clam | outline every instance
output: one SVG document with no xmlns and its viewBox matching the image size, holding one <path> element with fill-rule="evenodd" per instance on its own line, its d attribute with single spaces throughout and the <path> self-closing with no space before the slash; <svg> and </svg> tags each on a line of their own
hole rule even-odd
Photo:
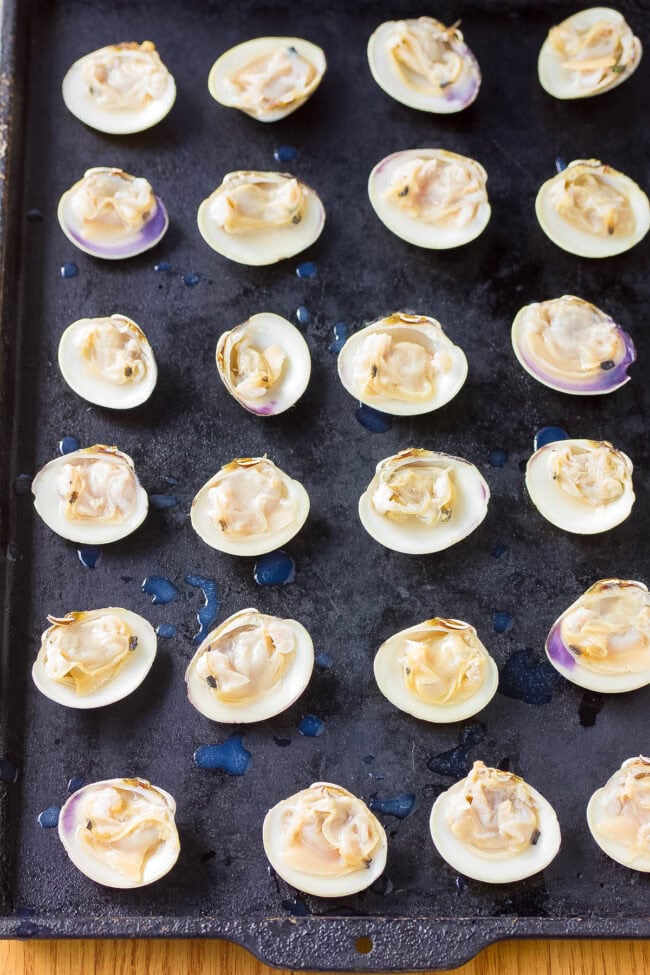
<svg viewBox="0 0 650 975">
<path fill-rule="evenodd" d="M 128 134 L 143 131 L 157 124 L 169 113 L 177 96 L 174 78 L 162 62 L 154 44 L 148 40 L 142 43 L 126 42 L 106 46 L 88 54 L 76 61 L 65 75 L 62 87 L 63 98 L 67 108 L 78 119 L 94 129 L 109 134 Z"/>
<path fill-rule="evenodd" d="M 319 897 L 343 897 L 356 893 L 370 886 L 384 871 L 387 853 L 387 840 L 385 832 L 379 821 L 362 801 L 342 787 L 326 782 L 318 782 L 275 805 L 266 815 L 263 826 L 264 849 L 272 867 L 279 876 L 294 888 Z"/>
<path fill-rule="evenodd" d="M 321 234 L 325 220 L 324 207 L 316 192 L 294 176 L 286 173 L 250 171 L 236 171 L 226 175 L 218 188 L 200 205 L 197 218 L 199 230 L 207 244 L 218 253 L 234 262 L 254 266 L 268 265 L 293 256 L 311 246 Z"/>
<path fill-rule="evenodd" d="M 96 167 L 86 171 L 83 177 L 62 195 L 58 207 L 58 220 L 64 234 L 77 248 L 97 258 L 116 260 L 135 256 L 155 246 L 166 233 L 169 221 L 166 208 L 145 178 L 133 176 L 118 168 Z"/>
<path fill-rule="evenodd" d="M 191 511 L 191 525 L 206 544 L 225 553 L 244 556 L 255 556 L 278 549 L 296 535 L 306 520 L 309 510 L 309 497 L 303 486 L 288 476 L 265 456 L 256 458 L 238 458 L 225 465 L 200 489 L 193 501 Z"/>
<path fill-rule="evenodd" d="M 278 415 L 294 405 L 308 386 L 311 370 L 311 360 L 308 346 L 300 332 L 286 318 L 272 313 L 259 313 L 220 336 L 216 351 L 216 362 L 219 375 L 229 393 L 249 412 L 259 415 Z"/>
<path fill-rule="evenodd" d="M 595 791 L 589 801 L 587 809 L 587 822 L 593 838 L 607 856 L 626 867 L 646 873 L 650 872 L 650 758 L 641 755 L 626 760 L 601 788 Z"/>
<path fill-rule="evenodd" d="M 409 107 L 423 111 L 442 114 L 458 112 L 470 105 L 477 97 L 481 82 L 481 74 L 477 60 L 465 43 L 457 23 L 449 27 L 429 16 L 382 23 L 370 37 L 367 53 L 370 69 L 375 81 L 389 96 Z"/>
<path fill-rule="evenodd" d="M 486 514 L 490 494 L 488 486 L 476 467 L 466 460 L 442 453 L 416 448 L 410 448 L 379 462 L 374 476 L 359 502 L 359 516 L 366 531 L 379 543 L 392 550 L 408 554 L 425 554 L 443 550 L 465 538 L 482 522 Z"/>
<path fill-rule="evenodd" d="M 630 514 L 635 498 L 632 482 L 633 465 L 628 456 L 607 442 L 581 439 L 568 439 L 547 444 L 536 451 L 529 459 L 526 470 L 526 485 L 533 504 L 550 523 L 566 531 L 579 534 L 593 534 L 609 530 L 625 520 Z"/>
<path fill-rule="evenodd" d="M 378 217 L 390 231 L 407 242 L 427 249 L 447 249 L 467 244 L 481 234 L 489 222 L 491 211 L 486 188 L 487 174 L 481 165 L 473 159 L 442 149 L 427 148 L 400 151 L 387 156 L 375 166 L 369 177 L 368 190 L 370 201 Z"/>
<path fill-rule="evenodd" d="M 260 37 L 241 43 L 222 54 L 213 65 L 208 78 L 208 88 L 213 98 L 222 105 L 236 108 L 263 122 L 273 122 L 282 119 L 304 104 L 319 86 L 327 66 L 324 52 L 320 47 L 302 38 L 288 37 Z"/>
<path fill-rule="evenodd" d="M 61 537 L 80 544 L 97 545 L 115 542 L 136 530 L 146 517 L 148 509 L 148 498 L 136 475 L 132 459 L 116 447 L 95 445 L 56 458 L 45 465 L 33 479 L 32 488 L 35 509 L 46 524 Z"/>
<path fill-rule="evenodd" d="M 627 370 L 637 357 L 632 339 L 611 317 L 594 305 L 574 295 L 566 295 L 559 298 L 528 304 L 517 313 L 512 326 L 512 342 L 515 355 L 525 370 L 542 384 L 558 391 L 578 395 L 606 394 L 614 391 L 629 381 Z"/>
<path fill-rule="evenodd" d="M 541 871 L 553 860 L 559 850 L 561 839 L 559 824 L 553 808 L 543 796 L 520 777 L 510 772 L 488 767 L 481 761 L 476 761 L 467 777 L 458 782 L 440 795 L 433 805 L 430 820 L 430 830 L 434 845 L 440 855 L 453 869 L 466 876 L 485 883 L 506 883 L 518 881 Z"/>
<path fill-rule="evenodd" d="M 146 677 L 156 656 L 157 640 L 153 627 L 139 615 L 123 608 L 110 607 L 91 611 L 71 612 L 60 618 L 47 616 L 51 625 L 42 635 L 41 646 L 32 670 L 33 679 L 39 690 L 53 701 L 68 707 L 83 709 L 106 706 L 124 698 L 137 688 Z"/>
<path fill-rule="evenodd" d="M 420 719 L 434 723 L 446 723 L 464 720 L 482 710 L 494 696 L 498 683 L 498 671 L 495 663 L 480 640 L 474 627 L 462 621 L 435 617 L 396 633 L 381 645 L 374 659 L 375 680 L 382 694 L 399 709 Z"/>
<path fill-rule="evenodd" d="M 456 395 L 464 383 L 467 375 L 467 361 L 463 351 L 446 336 L 440 323 L 434 318 L 401 312 L 397 312 L 374 322 L 352 335 L 343 346 L 338 358 L 338 370 L 341 381 L 348 392 L 362 403 L 392 415 L 415 415 L 433 411 L 445 405 Z"/>
<path fill-rule="evenodd" d="M 224 723 L 249 723 L 265 720 L 284 711 L 294 703 L 307 687 L 313 670 L 314 657 L 312 640 L 306 629 L 297 621 L 263 614 L 252 608 L 237 612 L 208 634 L 192 658 L 185 675 L 189 700 L 198 711 L 212 720 Z"/>
<path fill-rule="evenodd" d="M 610 90 L 629 78 L 638 66 L 642 52 L 642 45 L 620 12 L 607 7 L 597 7 L 579 11 L 551 29 L 540 51 L 538 62 L 538 73 L 540 84 L 551 95 L 559 99 L 573 99 L 590 97 Z"/>
<path fill-rule="evenodd" d="M 546 641 L 546 653 L 551 663 L 559 673 L 578 686 L 600 693 L 622 693 L 650 684 L 650 596 L 644 584 L 633 580 L 605 579 L 595 583 L 570 606 L 554 623 Z"/>
<path fill-rule="evenodd" d="M 72 323 L 64 332 L 59 343 L 58 356 L 59 367 L 63 377 L 69 386 L 88 402 L 104 407 L 116 409 L 128 409 L 143 404 L 150 396 L 157 382 L 157 368 L 153 352 L 144 333 L 134 321 L 120 313 L 107 317 L 81 319 Z"/>
<path fill-rule="evenodd" d="M 157 881 L 171 870 L 178 858 L 180 846 L 175 820 L 176 803 L 170 794 L 141 778 L 115 778 L 88 784 L 72 794 L 61 809 L 58 825 L 59 836 L 70 859 L 79 870 L 96 883 L 113 888 L 138 888 Z"/>
<path fill-rule="evenodd" d="M 596 159 L 572 161 L 566 168 L 544 183 L 537 194 L 535 205 L 537 218 L 543 231 L 559 248 L 581 257 L 602 258 L 625 252 L 641 241 L 650 227 L 650 203 L 644 191 L 629 177 Z"/>
</svg>

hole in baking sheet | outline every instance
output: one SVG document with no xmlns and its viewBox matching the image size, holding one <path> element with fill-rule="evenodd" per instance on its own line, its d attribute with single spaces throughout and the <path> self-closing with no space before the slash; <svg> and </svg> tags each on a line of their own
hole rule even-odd
<svg viewBox="0 0 650 975">
<path fill-rule="evenodd" d="M 362 936 L 357 938 L 355 942 L 355 950 L 360 954 L 369 954 L 373 949 L 373 943 L 371 938 L 367 936 Z"/>
</svg>

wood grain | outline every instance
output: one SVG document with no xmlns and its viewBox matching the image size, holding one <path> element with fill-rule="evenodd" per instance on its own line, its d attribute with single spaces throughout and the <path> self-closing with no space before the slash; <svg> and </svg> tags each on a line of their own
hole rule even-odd
<svg viewBox="0 0 650 975">
<path fill-rule="evenodd" d="M 272 975 L 277 971 L 259 962 L 239 946 L 221 942 L 192 940 L 184 941 L 134 941 L 78 941 L 0 942 L 0 974 L 5 975 Z M 463 975 L 613 975 L 646 975 L 650 970 L 650 942 L 612 941 L 557 941 L 553 942 L 519 941 L 500 943 L 489 948 L 456 972 Z"/>
</svg>

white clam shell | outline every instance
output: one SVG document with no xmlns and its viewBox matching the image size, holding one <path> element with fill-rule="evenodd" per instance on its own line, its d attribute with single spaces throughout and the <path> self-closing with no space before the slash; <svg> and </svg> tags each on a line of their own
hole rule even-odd
<svg viewBox="0 0 650 975">
<path fill-rule="evenodd" d="M 262 416 L 279 414 L 293 406 L 306 390 L 311 375 L 311 359 L 309 349 L 303 336 L 291 322 L 279 315 L 267 312 L 256 314 L 233 329 L 222 334 L 219 339 L 216 351 L 216 364 L 221 379 L 229 393 L 249 412 Z M 286 358 L 281 374 L 276 383 L 261 396 L 247 398 L 239 393 L 233 380 L 230 360 L 233 349 L 245 336 L 261 351 L 270 346 L 277 345 L 284 351 Z"/>
<path fill-rule="evenodd" d="M 263 122 L 273 122 L 286 117 L 305 103 L 318 87 L 326 70 L 327 65 L 324 51 L 313 43 L 301 38 L 280 36 L 254 38 L 237 45 L 223 53 L 212 66 L 208 79 L 208 86 L 211 96 L 219 103 L 227 107 L 234 107 Z M 316 72 L 313 79 L 300 96 L 276 107 L 266 108 L 262 105 L 258 108 L 251 108 L 240 105 L 236 94 L 229 82 L 230 75 L 282 47 L 293 47 L 299 55 L 312 64 Z"/>
<path fill-rule="evenodd" d="M 435 847 L 440 855 L 453 869 L 466 876 L 485 883 L 508 883 L 517 881 L 533 875 L 544 869 L 552 861 L 559 851 L 561 840 L 560 828 L 555 811 L 548 801 L 534 788 L 528 787 L 537 808 L 540 834 L 538 842 L 522 852 L 507 858 L 498 858 L 480 854 L 453 834 L 447 822 L 447 816 L 454 796 L 463 791 L 466 779 L 461 779 L 435 800 L 430 817 L 430 832 Z"/>
<path fill-rule="evenodd" d="M 107 614 L 119 616 L 129 627 L 138 640 L 138 644 L 112 680 L 91 693 L 83 695 L 77 694 L 72 687 L 54 680 L 47 674 L 44 664 L 44 641 L 53 626 L 43 633 L 41 647 L 32 669 L 32 677 L 39 691 L 51 700 L 64 706 L 77 709 L 89 709 L 107 706 L 126 697 L 138 688 L 146 677 L 155 659 L 157 648 L 157 639 L 155 631 L 149 622 L 134 612 L 118 607 L 110 607 L 70 614 L 80 622 L 98 618 Z"/>
<path fill-rule="evenodd" d="M 646 873 L 650 873 L 650 854 L 637 850 L 630 849 L 629 845 L 604 836 L 598 831 L 598 823 L 607 814 L 611 815 L 611 810 L 607 811 L 607 787 L 616 782 L 618 778 L 625 774 L 626 768 L 638 766 L 639 774 L 648 775 L 650 772 L 650 758 L 641 755 L 624 761 L 621 766 L 602 787 L 596 790 L 590 798 L 586 812 L 588 826 L 594 840 L 607 856 L 626 867 Z"/>
<path fill-rule="evenodd" d="M 128 332 L 131 338 L 137 341 L 146 371 L 142 381 L 122 384 L 112 382 L 93 367 L 77 346 L 76 341 L 80 333 L 93 319 L 80 319 L 68 326 L 61 336 L 58 349 L 58 362 L 61 373 L 67 384 L 86 401 L 102 407 L 114 409 L 129 409 L 141 405 L 151 396 L 157 381 L 157 366 L 152 349 L 144 333 L 133 320 L 123 315 L 115 314 L 101 321 L 111 322 L 116 330 L 121 333 Z"/>
<path fill-rule="evenodd" d="M 381 875 L 385 867 L 387 855 L 387 840 L 385 832 L 378 819 L 368 810 L 369 815 L 373 818 L 380 837 L 380 847 L 369 868 L 363 868 L 339 877 L 329 877 L 317 876 L 298 870 L 286 864 L 283 854 L 282 838 L 283 834 L 283 819 L 286 811 L 291 808 L 294 795 L 279 802 L 267 812 L 263 825 L 263 842 L 266 855 L 275 872 L 285 881 L 293 887 L 308 894 L 320 897 L 340 897 L 349 896 L 367 888 Z M 311 784 L 310 789 L 322 786 L 329 786 L 348 795 L 353 795 L 349 791 L 332 783 L 319 782 Z"/>
<path fill-rule="evenodd" d="M 88 54 L 74 62 L 64 77 L 62 85 L 63 100 L 69 111 L 82 122 L 100 132 L 117 135 L 137 133 L 150 128 L 159 123 L 170 111 L 176 99 L 176 86 L 173 76 L 168 72 L 167 84 L 161 96 L 149 100 L 146 105 L 139 109 L 109 108 L 98 105 L 91 96 L 82 78 L 82 70 L 85 62 L 96 55 L 110 50 L 111 45 Z"/>
<path fill-rule="evenodd" d="M 613 74 L 607 79 L 591 88 L 581 87 L 576 83 L 581 73 L 564 67 L 561 56 L 554 48 L 548 36 L 543 44 L 538 57 L 538 76 L 541 85 L 547 93 L 558 99 L 574 99 L 590 97 L 609 91 L 626 81 L 638 67 L 642 53 L 641 41 L 637 37 L 633 38 L 625 70 Z M 561 23 L 571 26 L 581 33 L 587 32 L 600 21 L 606 21 L 616 28 L 628 29 L 625 19 L 621 13 L 611 8 L 603 7 L 596 7 L 578 11 Z"/>
<path fill-rule="evenodd" d="M 475 628 L 461 621 L 435 618 L 420 623 L 396 633 L 381 645 L 374 658 L 374 674 L 377 685 L 382 694 L 399 709 L 419 719 L 433 723 L 449 723 L 464 720 L 476 714 L 486 706 L 496 693 L 498 682 L 498 670 L 496 664 L 477 636 Z M 474 694 L 461 701 L 438 704 L 425 701 L 412 692 L 404 683 L 399 658 L 406 641 L 433 635 L 437 632 L 447 632 L 451 630 L 468 630 L 474 635 L 476 648 L 484 654 L 486 661 L 484 680 Z"/>
<path fill-rule="evenodd" d="M 481 234 L 489 222 L 491 211 L 489 202 L 480 203 L 475 217 L 467 226 L 460 228 L 443 227 L 408 214 L 392 201 L 384 199 L 383 195 L 390 185 L 397 171 L 407 160 L 422 158 L 426 159 L 437 158 L 450 161 L 457 159 L 470 162 L 478 168 L 486 182 L 487 176 L 482 166 L 474 160 L 443 149 L 432 148 L 398 151 L 382 159 L 371 171 L 368 183 L 368 193 L 372 207 L 383 224 L 393 233 L 408 243 L 427 249 L 449 249 L 469 243 Z"/>
<path fill-rule="evenodd" d="M 130 456 L 114 447 L 102 445 L 95 445 L 57 457 L 45 465 L 35 476 L 32 483 L 32 492 L 34 496 L 34 507 L 45 523 L 57 534 L 66 539 L 80 544 L 99 545 L 115 542 L 134 532 L 145 519 L 148 511 L 148 499 L 147 494 L 140 484 L 135 473 L 133 462 Z M 117 464 L 126 465 L 133 473 L 136 483 L 136 500 L 131 514 L 120 522 L 112 523 L 93 522 L 89 519 L 74 521 L 66 519 L 59 510 L 59 500 L 56 493 L 56 483 L 63 467 L 67 464 L 94 458 L 102 459 L 108 457 Z"/>
<path fill-rule="evenodd" d="M 180 844 L 174 821 L 177 803 L 169 793 L 143 779 L 114 778 L 88 784 L 71 795 L 61 809 L 58 825 L 58 834 L 70 859 L 79 870 L 96 883 L 116 889 L 129 889 L 148 885 L 160 879 L 172 869 L 179 856 Z M 138 883 L 130 880 L 91 856 L 81 848 L 76 840 L 77 831 L 86 829 L 86 823 L 79 818 L 79 803 L 89 792 L 101 790 L 107 786 L 136 792 L 151 802 L 173 828 L 171 838 L 162 844 L 145 862 L 142 881 Z"/>
<path fill-rule="evenodd" d="M 252 466 L 263 460 L 270 464 L 274 463 L 266 458 L 238 458 L 226 465 L 202 486 L 193 500 L 191 510 L 191 523 L 193 528 L 206 544 L 227 554 L 253 557 L 275 550 L 285 544 L 298 533 L 306 521 L 309 511 L 309 497 L 303 486 L 274 465 L 276 475 L 280 476 L 287 490 L 287 497 L 293 508 L 293 515 L 291 523 L 283 529 L 256 534 L 241 538 L 230 538 L 217 529 L 208 511 L 208 493 L 221 472 L 232 465 L 245 466 Z"/>
<path fill-rule="evenodd" d="M 538 449 L 529 459 L 526 469 L 526 486 L 532 502 L 545 519 L 560 529 L 577 534 L 594 534 L 610 530 L 626 519 L 629 515 L 635 500 L 631 479 L 632 463 L 629 457 L 606 442 L 583 439 L 570 439 L 550 443 Z M 555 451 L 571 445 L 585 449 L 605 445 L 622 458 L 630 475 L 622 495 L 609 503 L 596 506 L 588 505 L 579 498 L 572 497 L 555 483 L 551 465 Z"/>
<path fill-rule="evenodd" d="M 467 360 L 462 349 L 454 344 L 445 334 L 441 325 L 436 319 L 402 312 L 397 312 L 370 324 L 351 335 L 338 355 L 338 371 L 342 384 L 351 395 L 365 404 L 386 413 L 397 416 L 419 415 L 441 408 L 457 394 L 464 384 L 468 370 Z M 442 352 L 449 356 L 450 364 L 447 371 L 436 373 L 433 394 L 426 400 L 414 401 L 386 396 L 367 394 L 355 380 L 354 369 L 355 357 L 366 338 L 375 333 L 386 333 L 398 339 L 422 346 L 431 354 Z"/>
<path fill-rule="evenodd" d="M 306 206 L 300 224 L 260 230 L 250 230 L 244 233 L 234 234 L 227 232 L 215 222 L 210 213 L 211 203 L 223 190 L 225 185 L 232 177 L 249 176 L 252 181 L 263 181 L 267 178 L 296 179 L 292 174 L 243 170 L 226 174 L 222 183 L 200 205 L 197 216 L 198 228 L 203 238 L 210 247 L 222 256 L 237 263 L 252 266 L 264 266 L 292 257 L 311 246 L 321 234 L 325 221 L 325 211 L 318 194 L 299 179 L 298 182 L 306 195 Z"/>
<path fill-rule="evenodd" d="M 629 177 L 598 160 L 574 160 L 563 170 L 542 184 L 535 201 L 536 215 L 541 228 L 551 241 L 563 250 L 580 257 L 603 258 L 620 254 L 632 248 L 644 238 L 650 228 L 650 202 L 645 192 Z M 601 236 L 575 227 L 563 218 L 554 207 L 551 196 L 552 189 L 571 175 L 571 168 L 586 165 L 629 200 L 635 219 L 635 225 L 632 233 L 622 236 Z"/>
<path fill-rule="evenodd" d="M 580 657 L 568 649 L 562 635 L 562 623 L 567 615 L 584 604 L 584 597 L 598 591 L 633 587 L 645 594 L 649 592 L 645 584 L 633 580 L 605 579 L 595 583 L 563 612 L 553 624 L 545 643 L 546 654 L 552 666 L 565 678 L 576 685 L 600 693 L 625 693 L 646 686 L 650 684 L 650 665 L 644 669 L 631 671 L 623 669 L 619 672 L 600 672 L 585 666 Z M 650 596 L 646 602 L 650 606 Z"/>
<path fill-rule="evenodd" d="M 313 643 L 307 630 L 296 620 L 283 620 L 290 628 L 295 639 L 295 648 L 292 660 L 276 684 L 265 693 L 255 698 L 229 702 L 219 700 L 213 693 L 206 680 L 196 674 L 196 666 L 200 658 L 219 640 L 240 627 L 266 621 L 273 618 L 260 613 L 255 608 L 242 610 L 232 615 L 210 633 L 200 645 L 186 670 L 185 678 L 189 701 L 198 711 L 211 720 L 222 723 L 249 723 L 262 721 L 281 713 L 291 706 L 306 689 L 312 674 L 314 662 Z"/>
<path fill-rule="evenodd" d="M 482 522 L 486 515 L 490 493 L 488 485 L 476 467 L 467 460 L 442 453 L 415 448 L 411 448 L 379 461 L 376 473 L 386 469 L 396 469 L 405 464 L 425 465 L 451 467 L 455 493 L 454 511 L 448 521 L 429 527 L 414 517 L 407 522 L 392 520 L 376 511 L 371 501 L 372 482 L 361 496 L 359 502 L 359 517 L 366 531 L 379 543 L 392 550 L 407 554 L 427 554 L 443 550 L 465 538 Z"/>
<path fill-rule="evenodd" d="M 439 94 L 424 92 L 405 83 L 392 68 L 387 43 L 395 31 L 396 21 L 388 21 L 380 25 L 371 36 L 368 43 L 367 53 L 370 70 L 375 81 L 384 92 L 397 101 L 413 109 L 438 114 L 448 114 L 458 112 L 469 106 L 477 97 L 481 82 L 481 73 L 476 58 L 464 42 L 459 31 L 449 28 L 451 49 L 463 59 L 463 67 L 461 76 L 458 81 L 446 88 Z"/>
</svg>

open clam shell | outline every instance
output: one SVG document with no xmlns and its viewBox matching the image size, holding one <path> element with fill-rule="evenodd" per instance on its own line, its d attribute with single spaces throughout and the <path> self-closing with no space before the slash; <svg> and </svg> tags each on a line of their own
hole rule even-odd
<svg viewBox="0 0 650 975">
<path fill-rule="evenodd" d="M 133 257 L 156 246 L 168 229 L 169 220 L 165 204 L 153 191 L 147 180 L 133 176 L 116 167 L 96 167 L 85 172 L 84 176 L 63 194 L 59 202 L 57 214 L 60 226 L 66 237 L 80 250 L 100 259 L 117 260 Z"/>
<path fill-rule="evenodd" d="M 545 647 L 549 661 L 562 676 L 578 686 L 600 693 L 624 693 L 650 684 L 650 596 L 644 584 L 633 580 L 603 579 L 594 584 L 560 615 L 550 630 Z"/>
<path fill-rule="evenodd" d="M 325 221 L 325 211 L 322 203 L 315 191 L 292 175 L 286 173 L 251 171 L 238 171 L 226 174 L 221 184 L 200 205 L 197 216 L 199 231 L 208 245 L 219 254 L 237 263 L 252 266 L 268 265 L 293 256 L 311 246 L 321 234 Z"/>
<path fill-rule="evenodd" d="M 50 618 L 51 626 L 43 633 L 40 650 L 32 669 L 32 677 L 39 691 L 58 704 L 77 709 L 88 709 L 106 706 L 124 698 L 137 689 L 146 677 L 155 659 L 157 648 L 156 633 L 149 622 L 134 612 L 118 607 L 109 607 L 95 610 L 69 613 L 61 619 Z M 77 652 L 62 644 L 52 660 L 53 647 L 52 638 L 55 634 L 69 637 L 74 644 L 79 625 L 86 626 L 97 621 L 101 624 L 106 618 L 117 618 L 124 624 L 129 642 L 128 657 L 112 669 L 101 654 L 93 668 L 88 645 L 82 645 Z M 79 693 L 75 685 L 74 676 L 76 669 L 88 682 L 99 685 L 88 692 Z M 101 683 L 103 671 L 112 671 L 105 683 Z"/>
<path fill-rule="evenodd" d="M 311 375 L 311 359 L 309 349 L 303 336 L 287 319 L 272 313 L 260 313 L 220 336 L 216 351 L 216 365 L 221 379 L 229 393 L 248 411 L 260 416 L 277 415 L 292 407 L 306 390 Z"/>
<path fill-rule="evenodd" d="M 340 786 L 325 782 L 316 782 L 306 789 L 277 803 L 266 815 L 263 826 L 264 849 L 272 867 L 280 877 L 293 887 L 306 893 L 321 897 L 342 897 L 351 895 L 367 888 L 379 877 L 385 868 L 387 853 L 387 838 L 381 823 L 361 800 Z M 331 852 L 331 858 L 322 866 L 317 862 L 323 846 Z M 360 849 L 359 866 L 355 867 L 348 862 L 356 849 Z M 344 852 L 339 866 L 331 862 L 337 859 L 339 850 Z M 323 830 L 323 824 L 331 821 L 333 829 Z M 319 842 L 312 844 L 314 832 Z"/>
<path fill-rule="evenodd" d="M 379 690 L 397 708 L 422 720 L 434 723 L 449 723 L 466 719 L 482 710 L 496 693 L 498 682 L 498 668 L 480 640 L 474 627 L 462 621 L 435 617 L 396 633 L 381 645 L 374 659 L 374 674 Z"/>
<path fill-rule="evenodd" d="M 411 447 L 379 462 L 374 477 L 359 501 L 359 517 L 366 531 L 379 543 L 392 550 L 407 554 L 427 554 L 443 550 L 460 541 L 476 529 L 486 516 L 490 494 L 489 487 L 476 467 L 464 459 L 441 453 Z"/>
<path fill-rule="evenodd" d="M 55 533 L 68 540 L 82 544 L 99 545 L 115 542 L 136 530 L 146 517 L 148 510 L 148 498 L 136 475 L 132 459 L 117 448 L 104 445 L 93 445 L 56 458 L 45 465 L 35 476 L 32 483 L 35 509 L 42 519 Z"/>
<path fill-rule="evenodd" d="M 222 105 L 238 109 L 262 122 L 274 122 L 287 116 L 303 105 L 319 86 L 327 66 L 324 51 L 316 45 L 302 38 L 290 37 L 260 37 L 241 43 L 222 54 L 212 66 L 208 80 L 208 88 L 213 98 Z"/>
<path fill-rule="evenodd" d="M 146 41 L 141 44 L 134 42 L 125 42 L 107 46 L 92 52 L 74 62 L 64 77 L 62 87 L 63 99 L 68 110 L 82 122 L 100 132 L 119 135 L 141 132 L 157 124 L 169 113 L 175 101 L 176 89 L 174 78 L 163 64 L 153 43 Z"/>
<path fill-rule="evenodd" d="M 558 99 L 576 99 L 595 96 L 618 86 L 628 79 L 637 68 L 642 54 L 642 46 L 620 12 L 608 7 L 595 7 L 579 11 L 551 29 L 540 51 L 538 62 L 538 75 L 540 83 L 547 93 Z"/>
<path fill-rule="evenodd" d="M 482 166 L 473 159 L 439 148 L 424 148 L 396 152 L 382 159 L 373 169 L 369 177 L 368 188 L 370 202 L 378 217 L 391 232 L 407 242 L 419 247 L 430 249 L 447 249 L 467 244 L 480 235 L 489 222 L 491 211 L 486 188 L 487 174 Z"/>
<path fill-rule="evenodd" d="M 373 78 L 389 96 L 409 107 L 422 111 L 440 114 L 455 113 L 467 108 L 477 97 L 481 82 L 481 74 L 477 60 L 465 42 L 457 24 L 449 27 L 430 17 L 383 22 L 370 37 L 367 51 L 368 61 Z"/>
<path fill-rule="evenodd" d="M 596 159 L 586 160 L 575 160 L 541 186 L 535 201 L 536 215 L 541 228 L 551 241 L 563 250 L 578 256 L 590 258 L 604 258 L 625 252 L 641 241 L 650 229 L 650 203 L 645 192 L 629 177 Z"/>
<path fill-rule="evenodd" d="M 62 335 L 58 350 L 58 363 L 63 378 L 76 393 L 90 403 L 112 409 L 129 409 L 141 405 L 149 398 L 157 383 L 157 366 L 152 349 L 144 333 L 136 323 L 126 316 L 115 314 L 105 318 L 81 319 L 69 325 Z"/>
<path fill-rule="evenodd" d="M 397 312 L 370 324 L 355 333 L 347 340 L 338 356 L 338 370 L 341 381 L 348 392 L 363 403 L 388 414 L 399 416 L 416 415 L 433 411 L 445 405 L 458 393 L 466 379 L 468 368 L 464 352 L 449 339 L 437 319 L 401 312 Z"/>
<path fill-rule="evenodd" d="M 534 378 L 549 388 L 574 395 L 595 395 L 613 392 L 629 381 L 628 368 L 636 359 L 636 350 L 630 335 L 608 315 L 592 304 L 571 294 L 559 298 L 529 304 L 520 309 L 513 322 L 511 335 L 514 352 L 521 365 Z"/>
<path fill-rule="evenodd" d="M 635 500 L 632 479 L 633 466 L 630 458 L 607 442 L 582 439 L 569 439 L 547 444 L 536 451 L 529 459 L 526 470 L 526 487 L 533 503 L 543 517 L 558 528 L 575 534 L 595 534 L 612 529 L 628 517 Z"/>
<path fill-rule="evenodd" d="M 72 794 L 62 807 L 58 823 L 59 836 L 70 859 L 79 870 L 96 883 L 112 888 L 125 889 L 145 886 L 158 880 L 170 871 L 178 859 L 180 844 L 175 822 L 176 805 L 172 796 L 162 789 L 151 785 L 147 780 L 135 778 L 116 778 L 88 784 Z M 96 813 L 99 820 L 98 824 L 91 819 Z"/>
<path fill-rule="evenodd" d="M 608 780 L 605 785 L 594 792 L 589 801 L 586 815 L 589 829 L 595 841 L 607 856 L 626 867 L 650 874 L 650 852 L 648 852 L 647 833 L 650 817 L 648 813 L 647 782 L 650 772 L 650 758 L 640 755 L 623 761 L 621 766 Z"/>
<path fill-rule="evenodd" d="M 208 634 L 197 650 L 186 671 L 185 678 L 189 700 L 198 711 L 211 720 L 223 723 L 251 723 L 265 720 L 286 710 L 302 695 L 310 680 L 314 662 L 313 644 L 309 633 L 298 621 L 265 615 L 254 609 L 245 609 L 234 614 Z"/>
</svg>

